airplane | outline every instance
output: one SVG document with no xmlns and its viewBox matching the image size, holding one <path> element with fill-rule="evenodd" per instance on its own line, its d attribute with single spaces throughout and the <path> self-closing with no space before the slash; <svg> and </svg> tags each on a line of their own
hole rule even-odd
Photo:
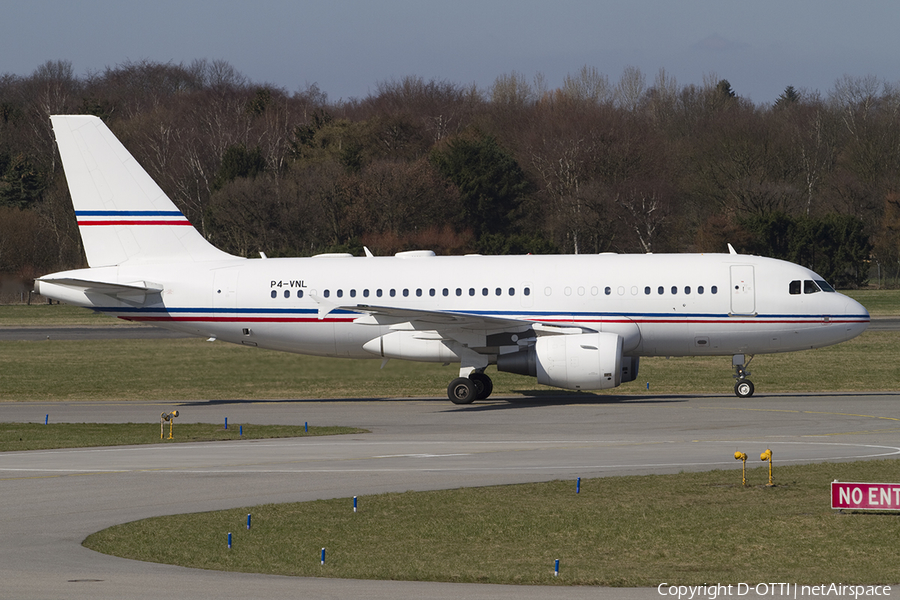
<svg viewBox="0 0 900 600">
<path fill-rule="evenodd" d="M 786 261 L 736 253 L 729 243 L 728 253 L 481 256 L 437 256 L 431 251 L 409 251 L 386 257 L 327 254 L 303 258 L 236 257 L 214 247 L 194 227 L 101 120 L 93 116 L 51 116 L 51 120 L 89 267 L 44 275 L 35 281 L 35 291 L 43 296 L 129 320 L 241 345 L 327 357 L 395 359 L 459 364 L 459 374 L 446 388 L 451 402 L 465 405 L 488 397 L 494 388 L 486 367 L 537 378 L 538 383 L 570 390 L 606 390 L 636 379 L 641 356 L 732 356 L 736 396 L 746 398 L 755 393 L 747 368 L 754 355 L 817 348 L 849 340 L 865 331 L 871 318 L 863 305 L 836 291 L 813 271 Z"/>
</svg>

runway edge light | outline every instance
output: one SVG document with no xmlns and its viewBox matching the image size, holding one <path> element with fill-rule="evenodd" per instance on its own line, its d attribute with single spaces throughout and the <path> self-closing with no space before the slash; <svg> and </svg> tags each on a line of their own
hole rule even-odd
<svg viewBox="0 0 900 600">
<path fill-rule="evenodd" d="M 174 439 L 173 434 L 174 419 L 179 416 L 179 411 L 175 410 L 170 413 L 165 412 L 161 413 L 160 418 L 160 439 L 163 439 L 164 435 L 164 423 L 167 422 L 169 423 L 169 435 L 168 439 Z"/>
<path fill-rule="evenodd" d="M 767 487 L 774 487 L 773 476 L 773 454 L 771 449 L 766 449 L 762 454 L 761 452 L 760 459 L 763 461 L 768 461 L 769 465 L 769 473 Z"/>
<path fill-rule="evenodd" d="M 742 461 L 742 485 L 745 486 L 747 485 L 746 474 L 746 465 L 747 457 L 746 453 L 737 450 L 734 454 L 734 459 Z"/>
</svg>

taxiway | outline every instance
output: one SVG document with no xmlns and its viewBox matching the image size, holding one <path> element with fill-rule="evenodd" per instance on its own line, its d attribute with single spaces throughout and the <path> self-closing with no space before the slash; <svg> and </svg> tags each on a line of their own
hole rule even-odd
<svg viewBox="0 0 900 600">
<path fill-rule="evenodd" d="M 579 393 L 510 402 L 499 399 L 458 408 L 442 399 L 337 400 L 89 403 L 20 403 L 0 405 L 5 421 L 60 422 L 146 422 L 155 429 L 161 411 L 180 410 L 179 422 L 229 422 L 231 426 L 274 423 L 359 426 L 372 433 L 347 436 L 237 442 L 0 453 L 0 521 L 4 524 L 0 544 L 0 597 L 21 598 L 305 598 L 651 598 L 657 590 L 613 590 L 306 579 L 209 572 L 125 560 L 97 554 L 79 545 L 86 535 L 111 525 L 152 516 L 321 498 L 361 496 L 391 491 L 436 489 L 582 477 L 739 468 L 732 456 L 737 448 L 753 455 L 771 447 L 779 464 L 895 457 L 900 455 L 900 411 L 896 410 L 899 393 L 856 395 L 761 395 L 746 403 L 729 396 L 601 397 Z"/>
</svg>

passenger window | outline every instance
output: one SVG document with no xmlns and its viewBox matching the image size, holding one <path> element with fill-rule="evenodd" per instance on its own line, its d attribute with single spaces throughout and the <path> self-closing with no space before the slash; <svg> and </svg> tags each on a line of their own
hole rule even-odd
<svg viewBox="0 0 900 600">
<path fill-rule="evenodd" d="M 429 291 L 429 295 L 430 297 L 434 297 L 436 295 L 436 291 L 434 288 L 430 288 Z"/>
<path fill-rule="evenodd" d="M 717 294 L 717 286 L 712 286 L 711 289 L 711 293 L 713 294 Z"/>
<path fill-rule="evenodd" d="M 644 289 L 644 291 L 645 295 L 649 295 L 651 294 L 651 290 L 650 286 L 646 286 Z"/>
<path fill-rule="evenodd" d="M 350 292 L 350 296 L 351 298 L 355 298 L 356 296 L 356 291 L 355 289 L 351 289 Z"/>
<path fill-rule="evenodd" d="M 813 280 L 804 280 L 804 294 L 809 294 L 816 293 L 821 291 Z"/>
<path fill-rule="evenodd" d="M 442 293 L 442 295 L 446 297 L 449 296 L 449 291 L 447 288 L 443 288 Z"/>
<path fill-rule="evenodd" d="M 673 286 L 672 285 L 671 290 L 672 295 L 677 295 L 678 291 L 677 286 Z"/>
<path fill-rule="evenodd" d="M 323 292 L 323 297 L 328 298 L 330 295 L 330 291 L 327 289 L 326 288 Z"/>
<path fill-rule="evenodd" d="M 389 295 L 391 296 L 389 297 L 395 297 L 396 295 L 396 290 L 394 289 L 390 289 Z"/>
<path fill-rule="evenodd" d="M 469 294 L 470 296 L 474 296 L 475 294 L 475 289 L 473 288 L 469 288 Z"/>
<path fill-rule="evenodd" d="M 530 289 L 529 287 L 525 287 L 523 291 L 523 293 L 525 296 L 529 296 L 530 294 Z"/>
<path fill-rule="evenodd" d="M 417 297 L 421 297 L 422 296 L 422 292 L 421 288 L 417 288 L 419 289 L 416 289 L 416 295 Z"/>
<path fill-rule="evenodd" d="M 497 296 L 501 296 L 502 294 L 502 289 L 498 287 L 497 289 L 496 287 L 495 294 Z"/>
<path fill-rule="evenodd" d="M 488 288 L 483 288 L 482 293 L 483 296 L 488 296 L 489 292 Z"/>
<path fill-rule="evenodd" d="M 382 291 L 380 288 L 376 290 L 376 296 L 380 298 L 381 296 L 382 298 Z"/>
<path fill-rule="evenodd" d="M 664 288 L 663 286 L 659 286 L 658 289 L 658 293 L 659 295 L 663 295 L 664 293 Z"/>
<path fill-rule="evenodd" d="M 801 280 L 795 280 L 790 282 L 789 287 L 789 294 L 794 295 L 799 295 L 801 292 Z"/>
<path fill-rule="evenodd" d="M 337 297 L 340 298 L 343 296 L 343 292 L 342 289 L 338 289 L 336 293 Z"/>
<path fill-rule="evenodd" d="M 462 289 L 460 288 L 456 288 L 456 296 L 458 296 L 458 297 L 462 295 Z"/>
<path fill-rule="evenodd" d="M 605 295 L 610 295 L 611 293 L 611 287 L 607 286 L 604 290 Z"/>
<path fill-rule="evenodd" d="M 688 295 L 691 293 L 691 287 L 689 286 L 685 286 L 684 291 L 685 294 Z"/>
<path fill-rule="evenodd" d="M 273 290 L 271 292 L 271 298 L 276 298 L 277 296 L 277 291 Z"/>
<path fill-rule="evenodd" d="M 289 290 L 285 290 L 284 295 L 285 298 L 289 298 L 290 296 L 290 292 Z"/>
<path fill-rule="evenodd" d="M 511 287 L 510 289 L 509 287 L 509 294 L 510 296 L 514 296 L 515 294 L 515 289 Z"/>
<path fill-rule="evenodd" d="M 697 291 L 698 294 L 702 295 L 704 292 L 704 286 L 698 286 Z"/>
<path fill-rule="evenodd" d="M 368 289 L 364 289 L 363 292 L 363 296 L 367 298 L 369 297 L 369 291 Z"/>
</svg>

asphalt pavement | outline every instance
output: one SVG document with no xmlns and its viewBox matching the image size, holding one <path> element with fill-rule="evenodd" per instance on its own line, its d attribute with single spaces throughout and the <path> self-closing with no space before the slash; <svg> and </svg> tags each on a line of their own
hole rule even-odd
<svg viewBox="0 0 900 600">
<path fill-rule="evenodd" d="M 372 433 L 347 436 L 155 446 L 0 453 L 0 597 L 21 599 L 172 598 L 443 598 L 455 600 L 467 598 L 660 598 L 658 589 L 476 585 L 280 577 L 206 571 L 132 561 L 98 554 L 79 545 L 88 534 L 115 524 L 154 516 L 286 502 L 382 493 L 628 474 L 673 473 L 685 470 L 734 469 L 738 479 L 741 471 L 732 454 L 739 449 L 753 456 L 770 447 L 778 464 L 900 457 L 900 393 L 759 395 L 746 402 L 731 396 L 602 396 L 567 394 L 542 399 L 491 400 L 460 407 L 438 398 L 256 401 L 18 403 L 0 404 L 3 421 L 60 422 L 143 422 L 156 430 L 160 412 L 179 409 L 179 422 L 223 422 L 227 416 L 230 426 L 273 423 L 359 426 Z"/>
</svg>

